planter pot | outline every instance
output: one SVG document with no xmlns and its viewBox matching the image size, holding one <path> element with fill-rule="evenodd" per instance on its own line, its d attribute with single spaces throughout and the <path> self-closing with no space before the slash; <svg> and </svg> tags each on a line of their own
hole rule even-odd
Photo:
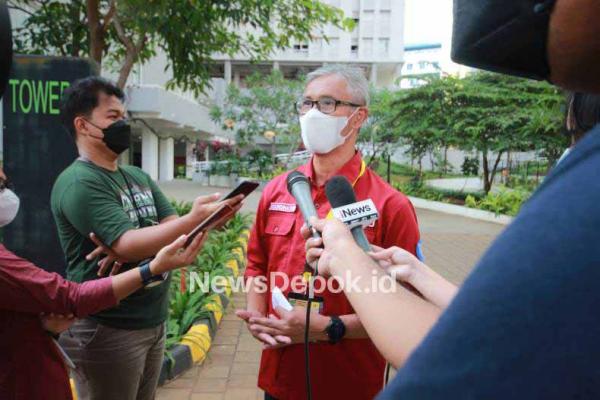
<svg viewBox="0 0 600 400">
<path fill-rule="evenodd" d="M 195 182 L 202 182 L 205 176 L 205 173 L 201 171 L 194 171 L 192 175 L 192 181 Z"/>
<path fill-rule="evenodd" d="M 211 185 L 219 187 L 227 187 L 231 186 L 230 181 L 230 177 L 227 175 L 213 175 L 210 177 L 210 181 Z"/>
</svg>

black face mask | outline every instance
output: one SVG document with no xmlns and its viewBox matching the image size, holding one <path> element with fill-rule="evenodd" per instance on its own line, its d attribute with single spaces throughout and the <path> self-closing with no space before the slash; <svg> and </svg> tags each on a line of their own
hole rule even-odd
<svg viewBox="0 0 600 400">
<path fill-rule="evenodd" d="M 131 139 L 131 126 L 124 120 L 118 120 L 103 129 L 88 121 L 91 124 L 99 129 L 101 129 L 104 135 L 102 139 L 110 150 L 117 154 L 121 154 L 130 147 Z"/>
<path fill-rule="evenodd" d="M 482 69 L 529 78 L 548 80 L 550 73 L 547 56 L 547 44 L 550 15 L 556 0 L 454 0 L 454 19 L 452 53 L 452 58 L 455 62 Z"/>
</svg>

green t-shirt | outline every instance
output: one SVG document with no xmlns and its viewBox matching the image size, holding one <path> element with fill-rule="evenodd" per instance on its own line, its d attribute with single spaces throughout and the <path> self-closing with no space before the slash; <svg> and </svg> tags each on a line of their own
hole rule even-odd
<svg viewBox="0 0 600 400">
<path fill-rule="evenodd" d="M 120 167 L 121 172 L 112 172 L 82 160 L 76 160 L 56 179 L 51 196 L 51 207 L 57 225 L 60 242 L 66 257 L 68 279 L 77 282 L 81 282 L 97 279 L 98 263 L 102 256 L 89 261 L 84 258 L 96 247 L 88 236 L 93 231 L 107 246 L 112 246 L 115 241 L 128 230 L 155 225 L 165 218 L 175 214 L 175 211 L 161 191 L 148 175 L 137 167 L 129 166 Z M 143 329 L 157 326 L 166 320 L 168 312 L 168 299 L 169 279 L 158 286 L 148 289 L 142 288 L 120 302 L 118 306 L 93 315 L 92 318 L 103 324 L 119 329 Z M 122 266 L 122 271 L 135 267 L 136 263 Z M 131 186 L 131 193 L 127 183 Z"/>
</svg>

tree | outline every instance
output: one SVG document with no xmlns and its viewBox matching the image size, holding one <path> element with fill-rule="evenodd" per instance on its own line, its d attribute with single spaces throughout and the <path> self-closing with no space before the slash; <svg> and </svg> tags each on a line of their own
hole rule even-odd
<svg viewBox="0 0 600 400">
<path fill-rule="evenodd" d="M 391 103 L 390 114 L 386 117 L 388 128 L 397 131 L 398 143 L 409 146 L 409 153 L 418 159 L 434 148 L 454 146 L 466 151 L 479 151 L 482 156 L 484 191 L 490 192 L 502 155 L 509 151 L 542 151 L 548 155 L 559 154 L 556 149 L 563 149 L 567 140 L 560 134 L 563 115 L 561 109 L 563 98 L 559 90 L 549 84 L 497 74 L 480 72 L 461 79 L 450 76 L 428 80 L 427 84 L 416 88 L 397 92 Z"/>
<path fill-rule="evenodd" d="M 567 142 L 565 137 L 560 134 L 563 118 L 561 108 L 565 100 L 557 88 L 547 83 L 490 73 L 478 73 L 463 79 L 464 90 L 456 93 L 452 115 L 455 122 L 452 127 L 462 149 L 479 151 L 482 155 L 483 179 L 485 193 L 491 190 L 501 157 L 508 151 L 545 151 L 550 155 L 556 147 L 564 148 Z M 497 156 L 492 159 L 492 152 Z"/>
<path fill-rule="evenodd" d="M 451 115 L 453 95 L 456 91 L 460 91 L 462 87 L 460 80 L 452 77 L 442 79 L 430 77 L 423 77 L 424 85 L 413 89 L 394 92 L 393 96 L 388 100 L 383 112 L 382 125 L 385 131 L 390 132 L 395 139 L 397 144 L 407 146 L 407 154 L 414 160 L 418 160 L 419 171 L 422 172 L 422 158 L 428 153 L 432 155 L 439 149 L 446 149 L 450 146 L 457 144 L 456 138 L 447 130 L 452 119 Z"/>
<path fill-rule="evenodd" d="M 266 59 L 272 51 L 289 47 L 293 42 L 310 40 L 312 33 L 328 24 L 347 29 L 354 27 L 354 21 L 343 17 L 343 11 L 317 1 L 296 0 L 276 1 L 251 0 L 82 0 L 8 0 L 9 7 L 22 11 L 27 17 L 22 27 L 14 29 L 18 52 L 34 54 L 89 56 L 103 68 L 105 63 L 119 73 L 118 85 L 123 88 L 135 63 L 147 61 L 160 48 L 167 56 L 167 67 L 173 71 L 173 78 L 167 86 L 190 90 L 197 95 L 205 91 L 215 66 L 212 56 L 218 53 L 232 56 L 240 54 L 254 60 Z"/>
<path fill-rule="evenodd" d="M 216 122 L 222 124 L 223 128 L 233 130 L 236 135 L 236 142 L 241 145 L 252 144 L 257 136 L 266 136 L 270 139 L 289 146 L 289 154 L 297 149 L 301 140 L 297 111 L 295 105 L 303 90 L 303 81 L 295 79 L 285 79 L 280 71 L 275 70 L 268 75 L 254 73 L 247 78 L 243 89 L 232 84 L 227 89 L 227 93 L 222 107 L 214 106 L 211 112 L 212 119 Z"/>
</svg>

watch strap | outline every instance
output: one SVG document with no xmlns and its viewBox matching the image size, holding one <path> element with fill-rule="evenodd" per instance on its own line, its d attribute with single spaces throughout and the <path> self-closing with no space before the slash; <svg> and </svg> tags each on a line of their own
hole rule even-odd
<svg viewBox="0 0 600 400">
<path fill-rule="evenodd" d="M 329 343 L 335 344 L 341 341 L 345 335 L 346 331 L 346 327 L 343 321 L 337 316 L 330 316 L 330 322 L 326 329 L 327 336 L 329 337 Z"/>
</svg>

